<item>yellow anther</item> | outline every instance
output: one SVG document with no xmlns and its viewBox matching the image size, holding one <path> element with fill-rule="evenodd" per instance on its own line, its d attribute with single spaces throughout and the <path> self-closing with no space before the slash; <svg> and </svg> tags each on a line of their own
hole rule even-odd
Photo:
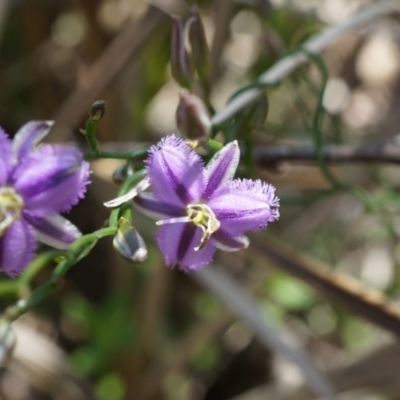
<svg viewBox="0 0 400 400">
<path fill-rule="evenodd" d="M 186 140 L 185 142 L 190 148 L 194 150 L 195 149 L 200 146 L 201 142 L 197 140 L 188 140 L 190 139 Z"/>
<path fill-rule="evenodd" d="M 194 217 L 192 218 L 192 222 L 197 225 L 201 223 L 204 217 L 205 217 L 203 212 L 199 211 L 201 212 L 194 213 Z"/>
<path fill-rule="evenodd" d="M 220 223 L 216 217 L 214 213 L 208 205 L 199 203 L 197 204 L 189 204 L 187 207 L 187 212 L 188 216 L 194 224 L 202 229 L 203 233 L 199 246 L 194 249 L 197 251 L 203 248 L 213 233 L 219 229 Z"/>
</svg>

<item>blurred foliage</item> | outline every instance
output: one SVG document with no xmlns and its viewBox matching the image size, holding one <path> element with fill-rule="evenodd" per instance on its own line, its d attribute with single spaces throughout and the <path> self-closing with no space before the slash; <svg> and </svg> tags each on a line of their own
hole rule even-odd
<svg viewBox="0 0 400 400">
<path fill-rule="evenodd" d="M 264 96 L 214 130 L 213 136 L 224 142 L 239 139 L 244 153 L 239 175 L 273 182 L 282 201 L 280 221 L 268 231 L 284 242 L 385 293 L 396 300 L 400 292 L 399 260 L 400 204 L 398 166 L 351 163 L 333 166 L 323 158 L 325 145 L 398 144 L 400 89 L 399 20 L 386 18 L 361 31 L 347 33 L 320 55 L 306 54 L 310 61 L 277 85 L 265 86 Z M 110 400 L 191 399 L 221 400 L 235 398 L 229 391 L 231 382 L 240 383 L 236 395 L 245 400 L 247 391 L 259 387 L 295 387 L 299 381 L 279 369 L 279 361 L 267 350 L 251 352 L 254 341 L 251 330 L 236 329 L 234 320 L 216 297 L 197 285 L 188 274 L 166 269 L 154 241 L 154 223 L 133 213 L 133 221 L 148 243 L 149 260 L 134 267 L 114 254 L 110 240 L 104 239 L 67 274 L 64 285 L 17 329 L 28 330 L 33 327 L 56 346 L 53 356 L 66 366 L 62 376 L 72 376 L 80 394 L 69 398 Z M 0 12 L 0 123 L 11 135 L 27 120 L 56 118 L 75 88 L 84 88 L 98 61 L 129 24 L 137 24 L 149 9 L 148 3 L 130 0 L 75 1 L 11 0 Z M 255 79 L 285 55 L 301 53 L 301 42 L 322 30 L 327 24 L 340 23 L 354 8 L 357 1 L 330 2 L 274 1 L 248 1 L 247 6 L 216 0 L 197 2 L 213 57 L 210 97 L 205 82 L 195 81 L 194 90 L 211 110 L 220 110 L 245 88 L 261 86 Z M 303 349 L 328 369 L 341 368 L 387 341 L 387 332 L 317 294 L 306 283 L 273 268 L 273 263 L 258 260 L 251 248 L 236 254 L 218 254 L 216 260 L 240 282 L 257 302 L 265 318 L 274 325 L 286 327 Z M 169 63 L 170 45 L 170 18 L 165 19 L 150 33 L 135 58 L 131 58 L 101 92 L 108 109 L 96 132 L 101 147 L 119 141 L 124 146 L 152 143 L 176 129 L 174 117 L 180 88 L 171 76 Z M 93 164 L 92 185 L 87 199 L 71 213 L 71 219 L 86 234 L 100 228 L 109 215 L 101 203 L 114 197 L 117 190 L 110 177 L 117 166 L 98 159 Z M 0 393 L 10 399 L 61 399 L 69 396 L 50 391 L 51 383 L 38 384 L 36 374 L 17 374 L 18 366 L 13 365 L 0 379 Z M 314 162 L 299 163 L 277 162 L 263 168 L 253 162 L 254 151 L 278 145 L 311 146 L 316 154 Z M 78 126 L 66 126 L 51 137 L 52 142 L 72 140 L 84 146 L 79 129 L 84 126 L 86 111 L 93 102 L 88 98 Z M 378 37 L 390 49 L 364 61 L 363 55 Z M 369 395 L 382 393 L 385 399 L 397 399 L 382 389 L 365 385 Z M 35 277 L 34 284 L 44 283 L 52 271 L 50 266 Z M 10 390 L 10 382 L 21 382 L 21 395 Z M 191 0 L 179 10 L 186 22 Z M 43 346 L 43 360 L 34 361 L 46 369 L 46 352 L 52 352 Z M 209 388 L 220 384 L 222 388 L 217 398 Z M 247 385 L 248 369 L 258 380 Z M 270 11 L 259 7 L 261 3 L 272 7 Z M 351 399 L 366 399 L 357 393 Z M 157 35 L 157 29 L 168 34 Z"/>
</svg>

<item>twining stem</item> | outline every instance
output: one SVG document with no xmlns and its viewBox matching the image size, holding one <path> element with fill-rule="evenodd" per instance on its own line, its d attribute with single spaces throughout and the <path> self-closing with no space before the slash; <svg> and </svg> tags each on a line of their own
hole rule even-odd
<svg viewBox="0 0 400 400">
<path fill-rule="evenodd" d="M 304 42 L 302 46 L 304 50 L 310 53 L 318 53 L 342 35 L 350 30 L 358 28 L 379 17 L 396 12 L 400 10 L 400 3 L 396 0 L 390 0 L 388 1 L 381 1 L 366 8 L 344 20 L 339 24 L 326 28 L 325 30 L 314 35 Z M 292 72 L 299 66 L 307 61 L 307 55 L 299 53 L 293 53 L 281 59 L 259 77 L 257 81 L 260 85 L 273 84 L 278 83 Z M 263 91 L 263 87 L 251 87 L 230 101 L 225 108 L 211 118 L 213 126 L 218 126 L 227 121 L 239 111 L 245 108 L 255 100 Z"/>
<path fill-rule="evenodd" d="M 313 61 L 317 66 L 320 72 L 322 80 L 322 85 L 318 93 L 318 97 L 317 108 L 314 115 L 312 129 L 313 127 L 314 144 L 314 148 L 316 156 L 317 161 L 322 172 L 325 177 L 332 185 L 334 187 L 338 188 L 343 186 L 335 177 L 327 166 L 325 162 L 323 151 L 322 121 L 324 115 L 323 98 L 328 79 L 328 72 L 324 63 L 322 59 L 317 55 L 311 54 L 307 54 Z"/>
<path fill-rule="evenodd" d="M 83 236 L 78 239 L 72 244 L 70 248 L 67 252 L 65 259 L 58 263 L 52 275 L 51 280 L 56 281 L 60 280 L 66 273 L 70 268 L 73 265 L 78 261 L 87 255 L 99 239 L 107 236 L 111 236 L 116 234 L 117 229 L 112 227 L 108 227 Z"/>
<path fill-rule="evenodd" d="M 39 255 L 31 262 L 17 281 L 18 285 L 28 285 L 35 276 L 46 266 L 50 263 L 54 261 L 57 257 L 65 255 L 65 251 L 59 250 L 52 250 Z"/>
</svg>

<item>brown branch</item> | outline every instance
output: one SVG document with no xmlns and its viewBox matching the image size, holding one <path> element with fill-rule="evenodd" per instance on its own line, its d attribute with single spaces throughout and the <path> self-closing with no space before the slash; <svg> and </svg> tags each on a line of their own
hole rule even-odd
<svg viewBox="0 0 400 400">
<path fill-rule="evenodd" d="M 357 162 L 380 163 L 389 163 L 400 164 L 400 147 L 391 143 L 377 143 L 379 144 L 361 145 L 328 145 L 323 148 L 324 161 L 334 163 L 353 163 Z M 267 167 L 282 162 L 316 162 L 317 157 L 313 146 L 300 146 L 298 147 L 290 145 L 272 145 L 272 146 L 255 149 L 253 155 L 253 159 L 256 164 Z"/>
<path fill-rule="evenodd" d="M 11 1 L 9 0 L 4 0 L 0 2 L 0 41 L 1 41 L 3 34 L 4 30 L 4 26 L 8 15 L 9 9 L 9 8 L 11 5 Z"/>
<path fill-rule="evenodd" d="M 257 234 L 259 235 L 251 235 L 251 247 L 253 251 L 270 261 L 272 266 L 279 268 L 297 277 L 306 282 L 323 296 L 343 305 L 358 315 L 363 317 L 398 336 L 400 336 L 400 306 L 391 300 L 382 293 L 375 289 L 369 288 L 365 286 L 354 278 L 348 275 L 335 270 L 328 266 L 322 262 L 305 255 L 276 239 L 269 236 Z"/>
<path fill-rule="evenodd" d="M 325 161 L 331 163 L 377 163 L 400 164 L 400 146 L 387 142 L 364 145 L 328 145 L 324 147 L 323 153 Z M 295 163 L 316 163 L 317 158 L 313 146 L 275 145 L 255 147 L 253 153 L 253 161 L 260 166 L 266 167 L 270 167 L 282 162 Z M 106 142 L 101 144 L 101 150 L 113 152 L 124 152 L 133 150 L 151 144 L 146 142 Z"/>
</svg>

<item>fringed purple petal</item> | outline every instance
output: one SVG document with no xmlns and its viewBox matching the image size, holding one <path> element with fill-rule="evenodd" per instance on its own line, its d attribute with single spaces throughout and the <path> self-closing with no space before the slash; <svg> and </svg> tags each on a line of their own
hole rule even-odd
<svg viewBox="0 0 400 400">
<path fill-rule="evenodd" d="M 215 251 L 215 247 L 211 241 L 206 244 L 203 249 L 196 251 L 193 249 L 199 245 L 202 235 L 202 230 L 191 223 L 175 223 L 161 226 L 159 230 L 157 240 L 164 257 L 166 264 L 171 267 L 177 267 L 181 270 L 186 271 L 195 271 L 199 269 L 212 261 L 213 255 Z"/>
<path fill-rule="evenodd" d="M 161 203 L 156 199 L 152 193 L 142 192 L 133 199 L 133 203 L 135 207 L 145 215 L 155 219 L 163 219 L 175 217 L 179 217 L 185 215 L 185 211 L 181 207 L 179 208 L 172 205 Z"/>
<path fill-rule="evenodd" d="M 7 181 L 10 172 L 12 167 L 11 150 L 11 142 L 5 132 L 0 128 L 0 185 L 4 185 Z"/>
<path fill-rule="evenodd" d="M 81 236 L 81 233 L 75 225 L 74 225 L 68 220 L 57 214 L 45 217 L 36 217 L 30 216 L 27 212 L 24 213 L 24 217 L 34 228 L 36 232 L 38 240 L 52 247 L 59 249 L 68 249 L 72 243 Z"/>
<path fill-rule="evenodd" d="M 89 164 L 83 160 L 83 156 L 80 151 L 72 147 L 64 147 L 58 146 L 44 145 L 36 151 L 27 155 L 25 159 L 20 163 L 13 174 L 14 186 L 17 191 L 24 199 L 26 208 L 31 215 L 40 216 L 44 216 L 60 212 L 67 211 L 81 199 L 84 195 L 86 190 L 86 186 L 89 182 Z"/>
<path fill-rule="evenodd" d="M 242 180 L 237 179 L 232 181 L 226 186 L 214 193 L 208 204 L 215 214 L 221 225 L 221 229 L 229 234 L 233 237 L 242 235 L 245 231 L 256 231 L 265 228 L 269 223 L 279 218 L 279 201 L 275 194 L 275 188 L 271 185 L 264 183 L 259 180 L 254 181 L 246 179 Z"/>
<path fill-rule="evenodd" d="M 160 202 L 172 205 L 176 207 L 185 207 L 188 203 L 199 200 L 204 190 L 206 181 L 203 163 L 200 157 L 192 150 L 187 146 L 183 140 L 173 135 L 163 138 L 156 146 L 152 146 L 149 152 L 149 156 L 146 162 L 154 195 Z"/>
<path fill-rule="evenodd" d="M 237 169 L 240 157 L 240 150 L 237 141 L 228 144 L 215 154 L 206 167 L 206 174 L 208 179 L 207 186 L 203 195 L 203 199 L 209 199 L 216 190 L 224 185 L 225 183 L 233 178 Z"/>
<path fill-rule="evenodd" d="M 0 271 L 4 272 L 11 277 L 15 277 L 20 274 L 27 265 L 33 259 L 33 254 L 36 248 L 36 239 L 34 230 L 27 222 L 21 219 L 12 224 L 2 237 L 0 237 Z"/>
<path fill-rule="evenodd" d="M 13 163 L 16 164 L 20 160 L 27 156 L 37 145 L 49 132 L 53 123 L 50 121 L 30 121 L 21 127 L 16 134 L 13 140 L 12 148 L 13 156 Z"/>
<path fill-rule="evenodd" d="M 249 244 L 249 239 L 245 236 L 230 237 L 230 233 L 224 232 L 221 228 L 212 235 L 212 239 L 218 249 L 231 252 L 241 250 L 247 248 Z"/>
</svg>

